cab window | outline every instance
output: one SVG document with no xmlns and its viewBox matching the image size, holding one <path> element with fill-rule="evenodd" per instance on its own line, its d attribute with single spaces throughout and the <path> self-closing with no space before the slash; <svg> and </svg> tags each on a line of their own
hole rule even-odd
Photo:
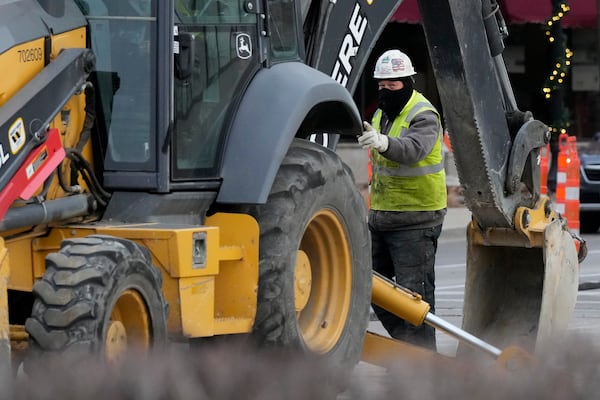
<svg viewBox="0 0 600 400">
<path fill-rule="evenodd" d="M 155 164 L 156 100 L 154 95 L 156 86 L 155 68 L 156 48 L 156 26 L 155 3 L 150 0 L 77 0 L 78 5 L 89 21 L 91 47 L 96 57 L 96 97 L 97 109 L 101 110 L 98 117 L 108 133 L 108 144 L 104 162 L 106 169 L 133 170 L 154 170 Z"/>
<path fill-rule="evenodd" d="M 294 2 L 289 0 L 268 0 L 268 6 L 270 37 L 270 49 L 271 55 L 274 60 L 283 60 L 296 59 L 298 54 L 296 24 L 294 8 Z"/>
</svg>

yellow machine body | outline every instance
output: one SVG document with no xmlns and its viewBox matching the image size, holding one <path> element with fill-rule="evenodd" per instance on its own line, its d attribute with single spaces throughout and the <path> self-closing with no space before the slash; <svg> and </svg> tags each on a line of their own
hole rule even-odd
<svg viewBox="0 0 600 400">
<path fill-rule="evenodd" d="M 216 212 L 202 218 L 202 223 L 180 224 L 166 222 L 112 223 L 91 212 L 60 221 L 4 230 L 2 279 L 0 283 L 0 300 L 15 295 L 34 292 L 34 285 L 45 277 L 48 255 L 59 253 L 63 241 L 96 235 L 131 240 L 149 251 L 153 265 L 159 269 L 164 303 L 168 305 L 167 332 L 169 339 L 181 340 L 251 332 L 254 328 L 258 300 L 260 230 L 258 221 L 249 214 Z M 352 347 L 352 357 L 357 359 L 361 348 L 350 343 L 363 335 L 345 333 L 367 325 L 369 282 L 360 284 L 360 309 L 354 308 L 355 268 L 360 268 L 363 275 L 370 273 L 365 241 L 361 239 L 359 244 L 366 249 L 358 253 L 349 242 L 368 234 L 360 216 L 355 222 L 341 214 L 366 212 L 360 196 L 343 165 L 336 160 L 326 166 L 341 170 L 334 179 L 349 179 L 339 183 L 350 191 L 342 206 L 347 208 L 343 212 L 328 205 L 310 211 L 306 221 L 296 224 L 300 234 L 292 251 L 287 251 L 285 267 L 294 272 L 285 274 L 286 283 L 276 283 L 291 289 L 293 297 L 290 310 L 285 310 L 291 331 L 297 331 L 304 347 L 319 354 L 341 352 L 338 342 L 344 340 L 343 346 Z M 145 318 L 133 315 L 145 307 L 141 298 L 134 290 L 124 292 L 107 324 L 107 331 L 98 334 L 108 359 L 118 358 L 127 320 L 135 327 L 150 319 L 150 312 Z M 86 94 L 78 91 L 66 104 L 53 120 L 51 126 L 59 129 L 64 149 L 80 148 L 82 157 L 93 166 L 92 140 L 88 140 L 82 149 L 79 142 L 86 117 Z M 20 78 L 17 84 L 0 88 L 4 97 L 9 98 L 21 89 L 44 68 L 43 60 L 57 57 L 62 48 L 86 48 L 86 28 L 82 27 L 23 46 L 44 50 L 48 41 L 52 43 L 51 54 L 41 54 L 42 62 L 28 65 L 30 69 L 14 74 Z M 4 321 L 0 314 L 0 339 L 11 337 L 13 350 L 25 348 L 29 339 L 23 320 L 11 321 L 6 312 Z M 54 173 L 39 190 L 46 202 L 74 195 L 67 194 Z M 0 55 L 0 66 L 12 65 L 18 48 Z M 61 165 L 61 176 L 71 176 L 68 157 Z M 88 184 L 78 175 L 82 194 L 91 192 Z M 153 340 L 146 326 L 146 334 L 139 337 L 146 345 Z M 361 314 L 360 321 L 348 321 L 356 314 Z M 26 203 L 16 201 L 12 207 L 20 207 Z M 324 163 L 323 158 L 314 157 L 317 163 Z M 338 243 L 334 249 L 328 244 L 332 241 Z M 350 224 L 355 232 L 348 232 Z"/>
<path fill-rule="evenodd" d="M 163 272 L 163 288 L 165 297 L 170 306 L 168 325 L 169 334 L 175 337 L 195 338 L 223 334 L 246 333 L 251 330 L 256 310 L 256 294 L 258 278 L 258 227 L 256 221 L 247 215 L 235 214 L 218 214 L 208 218 L 205 225 L 196 229 L 183 229 L 146 225 L 95 226 L 91 224 L 72 225 L 67 228 L 55 227 L 31 231 L 27 228 L 4 232 L 0 248 L 0 353 L 9 353 L 9 338 L 13 343 L 13 347 L 23 348 L 28 336 L 20 325 L 9 326 L 7 289 L 18 292 L 31 292 L 34 283 L 44 275 L 46 254 L 59 251 L 62 239 L 99 234 L 113 235 L 140 243 L 151 251 L 153 262 Z M 54 59 L 63 48 L 82 48 L 86 46 L 86 27 L 50 37 L 52 45 L 50 55 L 45 54 L 45 38 L 17 46 L 0 55 L 0 70 L 19 78 L 1 80 L 0 85 L 0 106 L 43 69 L 45 58 Z M 50 125 L 60 130 L 63 147 L 72 148 L 76 146 L 85 118 L 85 95 L 81 93 L 72 97 Z M 48 187 L 46 197 L 49 201 L 65 195 L 55 176 Z M 35 49 L 35 62 L 19 63 L 19 51 Z M 82 154 L 90 163 L 93 159 L 89 141 L 82 149 Z M 203 261 L 201 265 L 194 262 L 189 255 L 198 253 Z M 78 183 L 84 191 L 87 185 L 81 178 Z M 202 247 L 194 249 L 194 244 Z"/>
<path fill-rule="evenodd" d="M 163 290 L 170 309 L 168 324 L 169 333 L 175 337 L 197 338 L 223 334 L 246 333 L 251 330 L 256 310 L 256 294 L 258 278 L 258 227 L 255 220 L 244 214 L 217 214 L 208 218 L 206 226 L 196 229 L 173 229 L 157 226 L 127 226 L 101 227 L 87 226 L 52 229 L 48 235 L 7 242 L 5 251 L 14 254 L 11 265 L 19 265 L 9 279 L 8 289 L 30 291 L 35 280 L 43 277 L 46 254 L 59 250 L 61 241 L 66 238 L 81 237 L 97 234 L 111 235 L 126 238 L 141 244 L 150 250 L 154 264 L 163 272 Z M 191 254 L 199 256 L 197 262 L 192 259 Z"/>
</svg>

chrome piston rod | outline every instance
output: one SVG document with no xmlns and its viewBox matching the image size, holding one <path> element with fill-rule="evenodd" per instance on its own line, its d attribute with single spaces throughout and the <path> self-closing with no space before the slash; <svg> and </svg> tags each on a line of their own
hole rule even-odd
<svg viewBox="0 0 600 400">
<path fill-rule="evenodd" d="M 399 285 L 394 281 L 376 272 L 373 272 L 372 302 L 413 325 L 419 326 L 424 323 L 445 332 L 451 336 L 458 339 L 491 355 L 497 359 L 503 351 L 465 331 L 457 327 L 429 312 L 430 305 L 423 300 L 419 294 L 414 292 Z"/>
<path fill-rule="evenodd" d="M 428 325 L 441 330 L 454 337 L 495 357 L 498 358 L 502 352 L 501 350 L 471 334 L 455 326 L 431 313 L 427 313 L 424 322 Z"/>
</svg>

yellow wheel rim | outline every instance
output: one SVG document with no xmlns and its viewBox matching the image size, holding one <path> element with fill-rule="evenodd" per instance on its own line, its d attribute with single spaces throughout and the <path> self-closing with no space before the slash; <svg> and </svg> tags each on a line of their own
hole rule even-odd
<svg viewBox="0 0 600 400">
<path fill-rule="evenodd" d="M 110 320 L 107 329 L 105 344 L 105 350 L 106 356 L 109 361 L 118 361 L 123 354 L 129 349 L 135 348 L 136 349 L 149 350 L 151 342 L 151 336 L 150 319 L 146 305 L 140 293 L 129 288 L 120 295 L 112 311 Z"/>
<path fill-rule="evenodd" d="M 352 262 L 347 235 L 343 226 L 337 214 L 330 210 L 320 210 L 310 221 L 304 233 L 297 256 L 295 275 L 295 301 L 298 326 L 305 344 L 311 351 L 321 354 L 328 352 L 338 343 L 344 330 L 350 307 L 352 284 Z"/>
<path fill-rule="evenodd" d="M 127 348 L 127 333 L 125 328 L 123 324 L 119 321 L 110 321 L 108 326 L 106 338 L 106 357 L 109 362 L 116 362 L 120 361 L 122 356 L 125 352 Z"/>
<path fill-rule="evenodd" d="M 312 282 L 311 269 L 310 261 L 307 254 L 301 250 L 297 250 L 296 263 L 294 273 L 295 287 L 295 306 L 297 312 L 303 310 L 306 306 L 310 298 L 310 294 Z"/>
</svg>

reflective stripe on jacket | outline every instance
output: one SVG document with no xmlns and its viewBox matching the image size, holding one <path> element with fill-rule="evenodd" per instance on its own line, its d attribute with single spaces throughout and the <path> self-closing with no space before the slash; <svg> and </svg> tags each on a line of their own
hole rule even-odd
<svg viewBox="0 0 600 400">
<path fill-rule="evenodd" d="M 426 111 L 432 111 L 437 114 L 439 123 L 438 139 L 430 152 L 423 160 L 410 165 L 402 164 L 387 159 L 377 151 L 373 150 L 371 155 L 372 159 L 373 176 L 370 194 L 370 206 L 372 210 L 391 211 L 431 211 L 443 209 L 447 204 L 445 174 L 443 161 L 442 144 L 443 135 L 439 113 L 421 93 L 414 91 L 411 98 L 398 116 L 394 120 L 388 133 L 389 137 L 401 137 L 405 135 L 413 118 L 420 113 Z M 380 130 L 382 112 L 378 109 L 373 118 L 372 125 L 376 130 Z"/>
</svg>

